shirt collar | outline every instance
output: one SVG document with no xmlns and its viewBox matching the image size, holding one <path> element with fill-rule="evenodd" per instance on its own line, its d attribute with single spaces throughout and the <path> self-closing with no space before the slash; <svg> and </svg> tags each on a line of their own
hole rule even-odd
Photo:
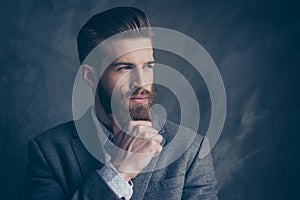
<svg viewBox="0 0 300 200">
<path fill-rule="evenodd" d="M 109 138 L 110 141 L 113 137 L 113 134 L 105 127 L 101 121 L 99 121 L 95 113 L 95 110 L 93 109 L 91 109 L 91 112 L 92 118 L 96 128 L 98 137 L 99 137 L 100 143 L 102 146 L 103 147 Z"/>
</svg>

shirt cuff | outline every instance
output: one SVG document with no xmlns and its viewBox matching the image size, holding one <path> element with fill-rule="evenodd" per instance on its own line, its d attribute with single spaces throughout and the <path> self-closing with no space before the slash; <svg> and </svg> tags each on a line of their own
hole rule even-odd
<svg viewBox="0 0 300 200">
<path fill-rule="evenodd" d="M 132 181 L 127 182 L 118 172 L 110 163 L 110 166 L 106 166 L 106 165 L 97 171 L 102 178 L 115 193 L 119 198 L 128 199 L 129 199 L 132 197 L 133 193 L 133 185 Z"/>
</svg>

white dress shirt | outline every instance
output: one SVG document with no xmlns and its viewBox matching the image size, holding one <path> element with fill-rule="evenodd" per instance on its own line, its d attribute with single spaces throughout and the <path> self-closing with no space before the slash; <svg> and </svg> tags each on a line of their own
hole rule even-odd
<svg viewBox="0 0 300 200">
<path fill-rule="evenodd" d="M 103 179 L 105 180 L 108 185 L 115 193 L 119 198 L 125 199 L 129 199 L 132 197 L 133 193 L 133 185 L 132 181 L 127 182 L 118 172 L 115 168 L 110 162 L 111 157 L 107 152 L 104 147 L 107 141 L 112 139 L 113 138 L 113 134 L 100 122 L 96 116 L 94 109 L 91 109 L 91 113 L 93 121 L 96 127 L 97 132 L 100 143 L 102 146 L 103 153 L 106 161 L 105 166 L 98 170 L 98 172 Z"/>
</svg>

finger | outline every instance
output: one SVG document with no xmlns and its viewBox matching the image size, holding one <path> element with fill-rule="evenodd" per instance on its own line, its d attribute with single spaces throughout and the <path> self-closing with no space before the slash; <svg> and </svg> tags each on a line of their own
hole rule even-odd
<svg viewBox="0 0 300 200">
<path fill-rule="evenodd" d="M 134 126 L 138 125 L 142 125 L 150 127 L 152 127 L 152 122 L 148 121 L 140 120 L 136 121 L 130 120 L 128 125 L 133 127 Z"/>
<path fill-rule="evenodd" d="M 153 158 L 157 156 L 162 152 L 160 151 L 158 151 L 154 153 Z"/>
<path fill-rule="evenodd" d="M 133 121 L 131 120 L 127 122 L 129 123 L 128 124 L 126 128 L 125 127 L 127 134 L 132 135 L 139 135 L 137 134 L 131 134 L 129 133 L 134 132 L 134 129 L 138 127 L 135 126 L 140 126 L 137 131 L 137 133 L 140 133 L 142 131 L 143 127 L 152 127 L 152 123 L 148 121 L 138 120 L 140 121 Z M 114 133 L 118 133 L 122 131 L 125 131 L 123 126 L 123 129 L 120 128 L 121 126 L 119 122 L 116 117 L 112 114 L 109 115 L 112 121 L 113 127 L 113 129 Z"/>
<path fill-rule="evenodd" d="M 152 137 L 158 133 L 157 130 L 154 129 L 150 127 L 141 125 L 137 125 L 131 130 L 133 131 L 130 131 L 132 136 L 133 136 L 137 138 L 150 138 Z"/>
<path fill-rule="evenodd" d="M 156 157 L 158 155 L 160 155 L 158 154 L 162 151 L 163 147 L 160 145 L 156 145 L 156 149 L 153 154 L 153 157 Z"/>
<path fill-rule="evenodd" d="M 157 133 L 150 138 L 152 139 L 159 143 L 159 144 L 163 141 L 163 137 L 159 134 Z"/>
</svg>

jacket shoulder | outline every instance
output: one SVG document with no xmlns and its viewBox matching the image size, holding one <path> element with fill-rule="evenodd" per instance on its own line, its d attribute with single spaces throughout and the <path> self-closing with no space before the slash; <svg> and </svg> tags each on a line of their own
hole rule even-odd
<svg viewBox="0 0 300 200">
<path fill-rule="evenodd" d="M 167 120 L 164 126 L 163 130 L 163 134 L 166 136 L 167 142 L 171 142 L 171 141 L 177 134 L 182 140 L 183 141 L 187 141 L 185 142 L 191 143 L 192 140 L 194 144 L 193 146 L 197 148 L 195 149 L 199 149 L 204 139 L 208 139 L 205 136 L 200 133 L 196 132 L 189 128 L 178 124 L 174 122 Z"/>
<path fill-rule="evenodd" d="M 74 121 L 70 121 L 58 125 L 47 130 L 36 136 L 33 140 L 34 141 L 38 144 L 51 143 L 64 143 L 69 141 L 75 137 L 75 134 L 74 134 L 76 130 L 75 126 Z"/>
</svg>

